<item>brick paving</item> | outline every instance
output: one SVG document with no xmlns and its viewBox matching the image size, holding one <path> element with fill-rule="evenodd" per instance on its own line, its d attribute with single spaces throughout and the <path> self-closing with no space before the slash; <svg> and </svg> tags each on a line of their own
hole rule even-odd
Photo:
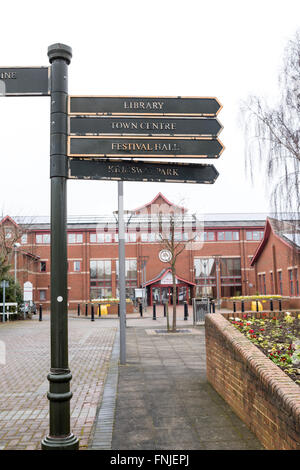
<svg viewBox="0 0 300 470">
<path fill-rule="evenodd" d="M 20 321 L 13 321 L 0 325 L 0 341 L 5 344 L 6 354 L 6 364 L 0 364 L 0 450 L 12 449 L 17 450 L 39 450 L 41 441 L 49 433 L 49 403 L 46 395 L 49 388 L 47 377 L 50 366 L 50 326 L 49 315 L 43 315 L 43 321 L 39 322 L 35 316 L 32 320 Z M 117 329 L 117 320 L 110 322 L 103 322 L 99 321 L 91 322 L 82 318 L 69 318 L 69 363 L 72 374 L 71 388 L 73 395 L 71 402 L 71 430 L 80 440 L 80 449 L 86 449 L 89 441 L 98 406 L 101 401 L 112 349 Z"/>
<path fill-rule="evenodd" d="M 118 328 L 120 320 L 115 316 L 108 316 L 91 322 L 89 318 L 79 317 L 74 313 L 69 316 L 69 362 L 72 375 L 71 388 L 73 395 L 71 402 L 71 430 L 80 440 L 80 449 L 131 449 L 214 449 L 261 449 L 261 444 L 206 381 L 205 346 L 204 327 L 193 328 L 191 306 L 188 320 L 184 322 L 183 307 L 178 308 L 178 328 L 187 330 L 185 334 L 157 334 L 156 330 L 165 329 L 166 323 L 162 308 L 157 307 L 157 320 L 153 321 L 151 307 L 141 319 L 139 314 L 127 315 L 126 344 L 127 362 L 125 366 L 118 366 L 119 342 Z M 37 450 L 49 430 L 49 405 L 46 396 L 48 385 L 50 329 L 49 315 L 44 315 L 41 323 L 37 319 L 0 324 L 0 340 L 6 344 L 6 365 L 0 364 L 0 449 Z"/>
</svg>

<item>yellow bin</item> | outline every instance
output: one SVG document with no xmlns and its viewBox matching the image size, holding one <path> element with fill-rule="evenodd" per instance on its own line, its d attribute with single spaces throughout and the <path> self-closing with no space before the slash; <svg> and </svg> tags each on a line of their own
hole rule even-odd
<svg viewBox="0 0 300 470">
<path fill-rule="evenodd" d="M 252 311 L 256 311 L 256 301 L 252 301 L 251 304 L 251 309 Z M 260 302 L 258 302 L 258 311 L 262 311 L 263 309 L 262 303 Z"/>
<path fill-rule="evenodd" d="M 106 315 L 108 314 L 108 310 L 106 309 L 111 305 L 109 304 L 103 304 L 105 305 L 100 305 L 101 311 L 101 315 Z"/>
</svg>

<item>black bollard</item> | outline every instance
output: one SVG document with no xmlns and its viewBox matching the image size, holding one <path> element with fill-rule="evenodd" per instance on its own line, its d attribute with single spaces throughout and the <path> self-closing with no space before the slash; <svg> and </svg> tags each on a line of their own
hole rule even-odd
<svg viewBox="0 0 300 470">
<path fill-rule="evenodd" d="M 256 300 L 256 312 L 260 311 L 259 310 L 258 300 Z"/>
<path fill-rule="evenodd" d="M 101 304 L 98 304 L 99 313 L 99 317 L 101 317 Z"/>
<path fill-rule="evenodd" d="M 85 311 L 85 316 L 88 316 L 88 305 L 86 302 Z"/>
<path fill-rule="evenodd" d="M 212 304 L 213 313 L 215 313 L 215 304 L 213 301 Z"/>
<path fill-rule="evenodd" d="M 279 299 L 279 311 L 282 311 L 282 308 L 281 299 Z"/>
<path fill-rule="evenodd" d="M 91 321 L 94 321 L 94 305 L 92 302 L 91 307 Z"/>
<path fill-rule="evenodd" d="M 141 317 L 143 316 L 143 306 L 141 302 L 139 305 L 140 318 Z"/>
<path fill-rule="evenodd" d="M 233 302 L 233 311 L 235 314 L 236 310 L 236 302 Z"/>
<path fill-rule="evenodd" d="M 241 312 L 243 313 L 245 310 L 244 306 L 244 302 L 242 299 L 241 304 Z"/>
<path fill-rule="evenodd" d="M 39 321 L 42 321 L 42 304 L 40 304 L 39 307 Z"/>
<path fill-rule="evenodd" d="M 273 301 L 274 300 L 270 299 L 270 311 L 273 311 Z"/>
<path fill-rule="evenodd" d="M 156 304 L 157 303 L 153 302 L 153 320 L 156 320 Z"/>
<path fill-rule="evenodd" d="M 120 317 L 120 303 L 118 303 L 118 317 Z"/>
<path fill-rule="evenodd" d="M 78 316 L 80 316 L 80 304 L 78 304 Z"/>
<path fill-rule="evenodd" d="M 184 303 L 184 320 L 187 321 L 188 317 L 188 305 L 186 300 Z"/>
<path fill-rule="evenodd" d="M 163 305 L 164 307 L 164 317 L 168 316 L 167 315 L 167 305 L 165 301 Z"/>
</svg>

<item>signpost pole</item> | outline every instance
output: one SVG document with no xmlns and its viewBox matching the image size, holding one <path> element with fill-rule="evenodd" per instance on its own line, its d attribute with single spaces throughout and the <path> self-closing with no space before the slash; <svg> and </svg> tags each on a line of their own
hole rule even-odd
<svg viewBox="0 0 300 470">
<path fill-rule="evenodd" d="M 124 211 L 123 188 L 123 181 L 118 181 L 118 236 L 119 258 L 119 288 L 120 310 L 120 364 L 126 364 L 126 302 L 125 277 L 125 244 L 124 221 Z"/>
<path fill-rule="evenodd" d="M 50 383 L 48 397 L 50 404 L 50 431 L 48 436 L 42 440 L 41 446 L 43 450 L 78 450 L 80 441 L 70 432 L 70 400 L 72 396 L 70 389 L 70 383 L 72 376 L 68 364 L 68 329 L 67 306 L 67 238 L 66 222 L 67 210 L 66 198 L 67 192 L 67 101 L 68 93 L 68 68 L 72 55 L 72 49 L 68 46 L 61 44 L 55 44 L 48 47 L 48 55 L 51 66 L 51 134 L 50 147 L 51 209 L 51 365 L 50 372 L 47 377 Z"/>
<path fill-rule="evenodd" d="M 5 282 L 4 280 L 2 286 L 3 284 L 3 309 L 2 322 L 5 322 Z"/>
</svg>

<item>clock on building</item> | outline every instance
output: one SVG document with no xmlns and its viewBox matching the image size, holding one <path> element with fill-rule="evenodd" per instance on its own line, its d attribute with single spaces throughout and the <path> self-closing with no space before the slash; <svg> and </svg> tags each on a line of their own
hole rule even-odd
<svg viewBox="0 0 300 470">
<path fill-rule="evenodd" d="M 159 252 L 159 257 L 160 261 L 165 262 L 170 262 L 172 258 L 172 254 L 170 250 L 164 249 Z"/>
</svg>

